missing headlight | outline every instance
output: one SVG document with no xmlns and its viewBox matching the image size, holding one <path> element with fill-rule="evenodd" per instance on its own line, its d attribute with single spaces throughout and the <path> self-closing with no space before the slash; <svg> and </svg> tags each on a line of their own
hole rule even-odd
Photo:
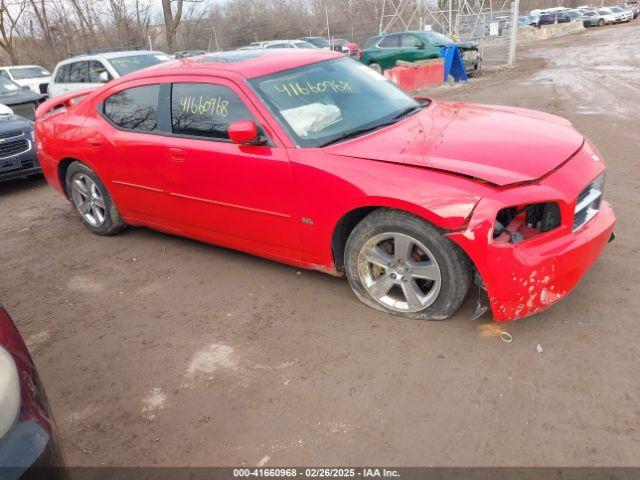
<svg viewBox="0 0 640 480">
<path fill-rule="evenodd" d="M 494 227 L 493 238 L 498 243 L 517 243 L 558 227 L 561 222 L 559 205 L 555 202 L 540 203 L 523 205 L 506 208 L 499 211 L 496 220 Z"/>
</svg>

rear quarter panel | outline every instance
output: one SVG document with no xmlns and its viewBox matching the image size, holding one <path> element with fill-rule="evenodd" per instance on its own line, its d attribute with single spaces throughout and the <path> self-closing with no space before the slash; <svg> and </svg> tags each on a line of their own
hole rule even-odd
<svg viewBox="0 0 640 480">
<path fill-rule="evenodd" d="M 69 110 L 62 110 L 52 113 L 43 119 L 38 119 L 35 124 L 36 148 L 42 171 L 49 183 L 59 192 L 64 195 L 63 179 L 59 179 L 58 167 L 61 161 L 69 157 L 70 152 L 73 152 L 73 157 L 86 163 L 95 171 L 95 166 L 87 158 L 89 151 L 87 139 L 94 131 L 83 126 L 87 118 L 75 107 Z"/>
</svg>

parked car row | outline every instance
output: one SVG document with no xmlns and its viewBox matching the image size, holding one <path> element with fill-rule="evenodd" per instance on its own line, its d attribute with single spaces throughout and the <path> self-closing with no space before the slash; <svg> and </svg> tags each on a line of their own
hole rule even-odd
<svg viewBox="0 0 640 480">
<path fill-rule="evenodd" d="M 341 52 L 346 55 L 355 57 L 359 55 L 360 51 L 357 44 L 346 39 L 336 38 L 329 39 L 325 37 L 317 36 L 310 36 L 292 40 L 275 40 L 254 42 L 247 46 L 239 48 L 238 50 L 267 49 L 288 48 L 293 48 L 312 49 L 316 48 Z"/>
<path fill-rule="evenodd" d="M 572 9 L 561 7 L 556 7 L 544 10 L 532 10 L 529 15 L 520 16 L 518 20 L 519 26 L 529 26 L 540 27 L 544 25 L 548 25 L 573 22 L 582 22 L 585 27 L 601 26 L 630 21 L 638 17 L 640 10 L 637 3 L 628 3 L 613 6 L 603 7 L 597 7 L 583 6 Z"/>
</svg>

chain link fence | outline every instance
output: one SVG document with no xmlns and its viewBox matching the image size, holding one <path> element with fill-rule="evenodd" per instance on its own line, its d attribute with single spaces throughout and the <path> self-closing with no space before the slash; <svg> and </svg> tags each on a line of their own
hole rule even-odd
<svg viewBox="0 0 640 480">
<path fill-rule="evenodd" d="M 457 16 L 456 23 L 452 29 L 454 38 L 463 43 L 468 41 L 477 43 L 483 67 L 488 67 L 502 65 L 510 63 L 515 52 L 517 37 L 513 35 L 512 30 L 513 26 L 514 10 L 513 3 L 511 9 L 499 11 L 484 12 L 475 14 Z"/>
</svg>

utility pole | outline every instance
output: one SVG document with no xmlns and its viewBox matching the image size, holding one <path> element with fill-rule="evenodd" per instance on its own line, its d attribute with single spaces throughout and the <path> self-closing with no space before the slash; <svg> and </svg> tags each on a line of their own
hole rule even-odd
<svg viewBox="0 0 640 480">
<path fill-rule="evenodd" d="M 153 47 L 151 34 L 148 34 L 148 40 L 149 50 L 153 50 Z"/>
<path fill-rule="evenodd" d="M 327 36 L 330 42 L 331 42 L 330 28 L 329 23 L 328 9 L 326 3 L 325 5 L 325 11 L 327 30 Z"/>
<path fill-rule="evenodd" d="M 382 34 L 385 9 L 386 5 L 386 0 L 383 0 L 382 9 L 380 18 L 379 31 L 379 35 L 381 35 Z"/>
<path fill-rule="evenodd" d="M 519 0 L 514 0 L 512 3 L 512 16 L 510 36 L 510 42 L 508 56 L 508 64 L 512 66 L 515 62 L 516 53 L 517 35 L 518 24 L 519 8 Z"/>
<path fill-rule="evenodd" d="M 216 51 L 220 51 L 220 47 L 219 44 L 216 30 L 215 25 L 212 25 L 213 29 L 213 34 L 215 42 L 216 50 Z"/>
</svg>

